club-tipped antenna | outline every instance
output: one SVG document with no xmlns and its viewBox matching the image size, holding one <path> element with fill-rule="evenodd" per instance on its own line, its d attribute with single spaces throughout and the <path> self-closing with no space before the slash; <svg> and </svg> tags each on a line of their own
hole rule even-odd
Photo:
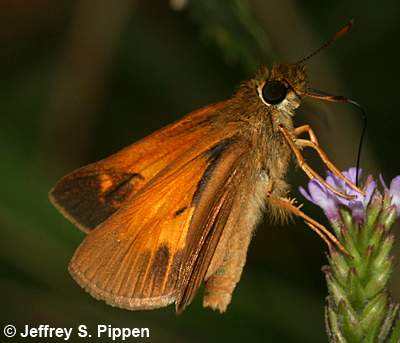
<svg viewBox="0 0 400 343">
<path fill-rule="evenodd" d="M 322 50 L 328 47 L 329 46 L 348 32 L 354 23 L 354 19 L 351 19 L 345 26 L 338 31 L 328 40 L 321 46 L 313 52 L 307 56 L 303 58 L 294 64 L 301 64 L 308 60 L 317 54 Z"/>
<path fill-rule="evenodd" d="M 367 126 L 367 117 L 365 111 L 360 104 L 353 100 L 347 98 L 343 96 L 331 95 L 318 90 L 312 89 L 307 89 L 307 91 L 300 93 L 303 95 L 318 99 L 332 102 L 347 103 L 352 105 L 356 107 L 360 112 L 363 118 L 363 125 L 361 133 L 360 138 L 357 155 L 356 164 L 356 185 L 358 188 L 359 178 L 359 173 L 361 157 L 362 147 Z"/>
</svg>

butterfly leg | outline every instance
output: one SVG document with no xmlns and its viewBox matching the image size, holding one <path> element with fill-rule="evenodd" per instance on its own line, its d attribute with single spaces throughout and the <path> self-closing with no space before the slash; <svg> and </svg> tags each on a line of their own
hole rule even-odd
<svg viewBox="0 0 400 343">
<path fill-rule="evenodd" d="M 321 237 L 331 250 L 333 243 L 339 250 L 348 255 L 350 254 L 347 251 L 333 234 L 324 226 L 306 214 L 301 210 L 301 206 L 296 205 L 295 199 L 282 198 L 274 196 L 269 192 L 267 192 L 268 199 L 272 205 L 278 206 L 285 209 L 295 215 L 303 219 L 306 224 L 315 232 Z"/>
<path fill-rule="evenodd" d="M 295 139 L 296 143 L 301 147 L 309 147 L 313 149 L 317 152 L 321 159 L 331 172 L 337 177 L 341 179 L 350 187 L 359 193 L 364 194 L 364 192 L 358 188 L 355 184 L 345 177 L 329 159 L 327 155 L 323 150 L 320 145 L 318 140 L 312 128 L 308 125 L 303 125 L 299 127 L 294 129 L 295 136 L 298 136 L 303 133 L 307 133 L 310 139 Z"/>
<path fill-rule="evenodd" d="M 334 193 L 346 199 L 352 200 L 355 196 L 348 195 L 335 189 L 332 185 L 328 184 L 321 176 L 308 165 L 301 153 L 299 148 L 296 144 L 296 142 L 286 128 L 280 125 L 278 127 L 282 134 L 284 138 L 293 152 L 300 166 L 310 179 L 316 178 L 318 181 Z M 346 178 L 343 176 L 344 180 Z"/>
</svg>

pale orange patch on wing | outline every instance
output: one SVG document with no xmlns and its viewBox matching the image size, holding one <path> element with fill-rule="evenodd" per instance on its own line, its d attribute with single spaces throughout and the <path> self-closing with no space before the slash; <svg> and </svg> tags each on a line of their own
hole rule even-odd
<svg viewBox="0 0 400 343">
<path fill-rule="evenodd" d="M 98 180 L 100 188 L 100 191 L 104 193 L 108 191 L 114 184 L 113 180 L 112 179 L 109 175 L 104 174 L 100 174 L 102 175 L 99 175 Z"/>
</svg>

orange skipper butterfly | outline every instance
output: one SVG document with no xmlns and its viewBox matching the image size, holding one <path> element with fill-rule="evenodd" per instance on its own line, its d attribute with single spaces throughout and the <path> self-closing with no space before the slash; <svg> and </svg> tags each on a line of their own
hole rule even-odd
<svg viewBox="0 0 400 343">
<path fill-rule="evenodd" d="M 308 125 L 294 128 L 292 118 L 304 95 L 331 101 L 351 102 L 345 98 L 312 91 L 307 86 L 304 61 L 322 48 L 296 64 L 276 64 L 269 70 L 262 66 L 254 78 L 243 83 L 231 99 L 203 108 L 102 160 L 83 167 L 63 177 L 50 192 L 50 199 L 61 213 L 87 234 L 70 261 L 69 270 L 74 279 L 93 296 L 117 307 L 134 310 L 159 308 L 174 303 L 179 314 L 191 303 L 200 285 L 205 282 L 204 306 L 224 312 L 231 301 L 232 292 L 240 278 L 253 231 L 264 209 L 280 222 L 292 214 L 299 216 L 329 245 L 334 244 L 343 250 L 336 238 L 323 226 L 302 212 L 295 202 L 287 197 L 289 189 L 285 179 L 291 157 L 295 157 L 300 166 L 310 177 L 315 178 L 341 196 L 348 197 L 327 184 L 306 162 L 302 156 L 301 149 L 307 147 L 314 149 L 332 172 L 355 189 L 362 192 L 341 174 L 322 150 L 314 133 Z M 328 45 L 350 29 L 350 22 L 322 47 Z"/>
</svg>

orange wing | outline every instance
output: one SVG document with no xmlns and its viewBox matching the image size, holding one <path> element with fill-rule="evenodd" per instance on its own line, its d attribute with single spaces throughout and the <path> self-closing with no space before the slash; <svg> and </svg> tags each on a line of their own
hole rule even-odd
<svg viewBox="0 0 400 343">
<path fill-rule="evenodd" d="M 165 306 L 175 301 L 178 313 L 189 303 L 203 280 L 222 232 L 240 183 L 244 176 L 245 170 L 242 166 L 249 148 L 235 137 L 225 137 L 231 129 L 209 132 L 206 140 L 201 141 L 171 163 L 152 179 L 113 215 L 89 233 L 77 250 L 70 264 L 70 272 L 77 282 L 95 297 L 115 306 L 130 309 L 149 309 Z"/>
<path fill-rule="evenodd" d="M 142 188 L 161 170 L 168 165 L 200 139 L 205 136 L 213 119 L 225 103 L 221 102 L 204 108 L 194 112 L 179 121 L 164 128 L 125 148 L 113 155 L 100 161 L 81 168 L 63 177 L 50 192 L 49 197 L 52 202 L 64 216 L 85 232 L 90 231 L 118 210 L 123 203 L 131 196 L 136 193 Z"/>
</svg>

